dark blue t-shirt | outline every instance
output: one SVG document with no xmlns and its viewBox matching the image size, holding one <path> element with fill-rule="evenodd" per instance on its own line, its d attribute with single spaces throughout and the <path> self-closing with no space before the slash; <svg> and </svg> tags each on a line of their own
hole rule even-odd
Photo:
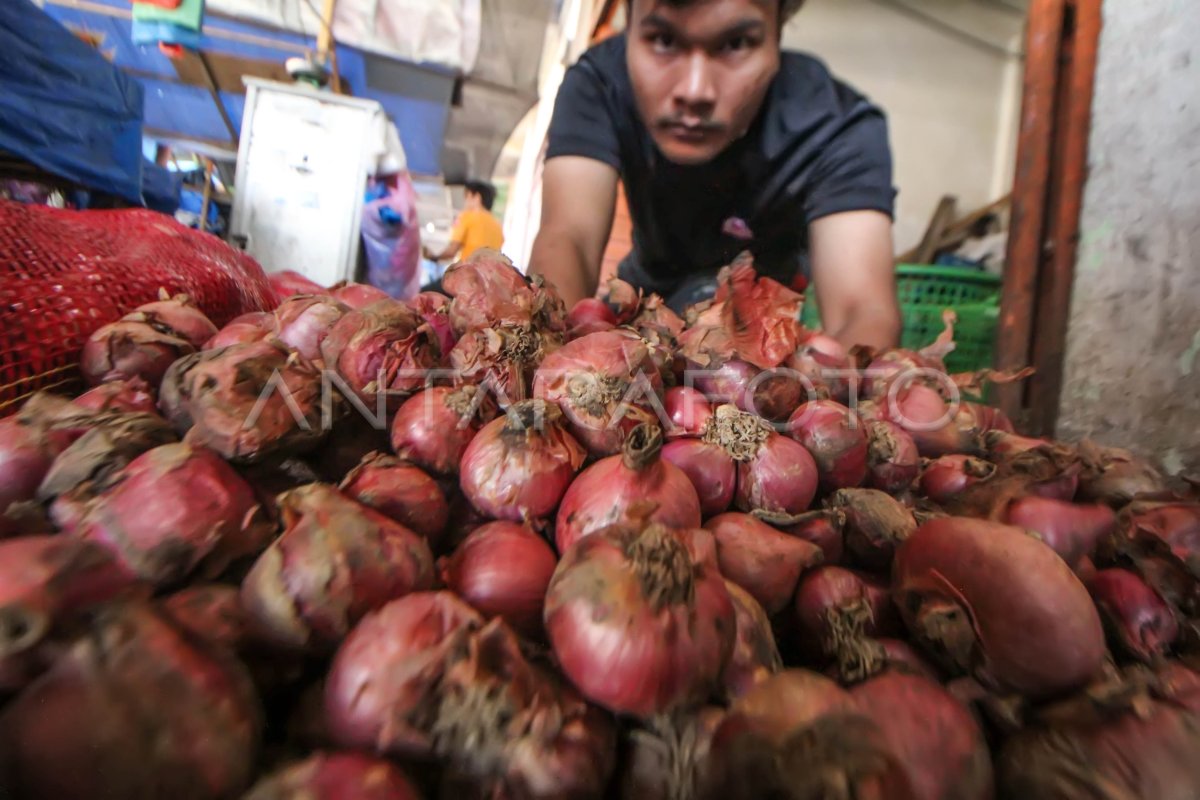
<svg viewBox="0 0 1200 800">
<path fill-rule="evenodd" d="M 672 294 L 684 283 L 709 278 L 744 249 L 754 252 L 757 271 L 789 283 L 798 271 L 806 271 L 807 225 L 820 217 L 844 211 L 870 209 L 893 215 L 895 194 L 884 113 L 852 89 L 834 78 L 819 60 L 796 52 L 781 53 L 781 67 L 750 130 L 709 164 L 694 166 L 674 165 L 661 155 L 638 113 L 627 69 L 625 36 L 617 36 L 590 49 L 567 72 L 558 94 L 549 133 L 547 158 L 570 155 L 593 158 L 615 167 L 624 183 L 633 225 L 634 255 L 622 265 L 622 276 L 664 296 Z"/>
</svg>

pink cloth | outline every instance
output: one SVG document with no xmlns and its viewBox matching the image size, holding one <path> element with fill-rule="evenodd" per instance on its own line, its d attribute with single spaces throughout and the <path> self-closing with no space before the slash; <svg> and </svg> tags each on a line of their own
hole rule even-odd
<svg viewBox="0 0 1200 800">
<path fill-rule="evenodd" d="M 384 196 L 364 203 L 362 233 L 367 263 L 367 282 L 397 299 L 409 299 L 420 291 L 420 232 L 416 204 L 416 193 L 407 173 L 402 173 L 387 183 Z M 389 208 L 403 219 L 397 223 L 388 223 L 379 213 L 385 208 Z"/>
</svg>

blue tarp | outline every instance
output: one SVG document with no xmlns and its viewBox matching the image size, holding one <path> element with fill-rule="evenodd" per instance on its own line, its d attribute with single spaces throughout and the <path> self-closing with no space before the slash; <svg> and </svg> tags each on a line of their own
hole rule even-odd
<svg viewBox="0 0 1200 800">
<path fill-rule="evenodd" d="M 182 174 L 169 170 L 150 161 L 143 161 L 142 191 L 146 207 L 168 214 L 172 214 L 180 207 L 183 178 Z"/>
<path fill-rule="evenodd" d="M 141 203 L 143 90 L 141 86 L 28 0 L 0 0 L 0 148 L 53 174 L 97 191 L 116 195 L 135 203 Z"/>
<path fill-rule="evenodd" d="M 227 142 L 227 147 L 237 148 L 207 88 L 182 84 L 172 63 L 155 45 L 137 45 L 133 41 L 129 12 L 129 0 L 94 0 L 85 8 L 47 3 L 46 11 L 57 20 L 99 37 L 101 50 L 111 55 L 117 67 L 134 71 L 146 95 L 145 127 L 149 135 L 207 142 Z M 377 100 L 396 125 L 412 171 L 425 174 L 439 174 L 442 144 L 455 77 L 448 69 L 429 65 L 415 65 L 337 44 L 339 71 L 355 96 Z M 283 64 L 287 58 L 304 54 L 313 47 L 313 38 L 249 23 L 211 16 L 205 19 L 201 48 L 206 52 Z M 234 127 L 240 130 L 245 94 L 220 91 L 219 98 Z"/>
</svg>

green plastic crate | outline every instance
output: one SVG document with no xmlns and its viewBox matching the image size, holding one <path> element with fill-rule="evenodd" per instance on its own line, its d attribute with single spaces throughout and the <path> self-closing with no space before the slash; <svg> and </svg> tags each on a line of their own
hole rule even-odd
<svg viewBox="0 0 1200 800">
<path fill-rule="evenodd" d="M 897 293 L 903 319 L 901 347 L 918 349 L 932 343 L 943 329 L 942 312 L 944 308 L 953 308 L 958 316 L 955 332 L 956 350 L 945 359 L 947 368 L 951 372 L 978 370 L 991 366 L 999 313 L 1000 277 L 965 268 L 903 264 L 896 268 Z M 810 293 L 806 299 L 801 319 L 808 328 L 820 328 L 820 318 L 814 294 Z"/>
</svg>

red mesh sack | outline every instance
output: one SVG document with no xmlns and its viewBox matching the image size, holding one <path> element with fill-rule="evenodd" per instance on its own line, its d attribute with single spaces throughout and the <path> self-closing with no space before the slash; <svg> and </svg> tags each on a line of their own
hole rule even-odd
<svg viewBox="0 0 1200 800">
<path fill-rule="evenodd" d="M 0 201 L 0 417 L 16 410 L 27 396 L 41 388 L 69 394 L 83 389 L 78 365 L 82 345 L 93 331 L 159 296 L 160 287 L 172 294 L 186 293 L 218 327 L 244 312 L 272 310 L 278 302 L 264 272 L 254 260 L 213 236 L 185 228 L 169 217 L 143 209 L 77 212 Z"/>
</svg>

